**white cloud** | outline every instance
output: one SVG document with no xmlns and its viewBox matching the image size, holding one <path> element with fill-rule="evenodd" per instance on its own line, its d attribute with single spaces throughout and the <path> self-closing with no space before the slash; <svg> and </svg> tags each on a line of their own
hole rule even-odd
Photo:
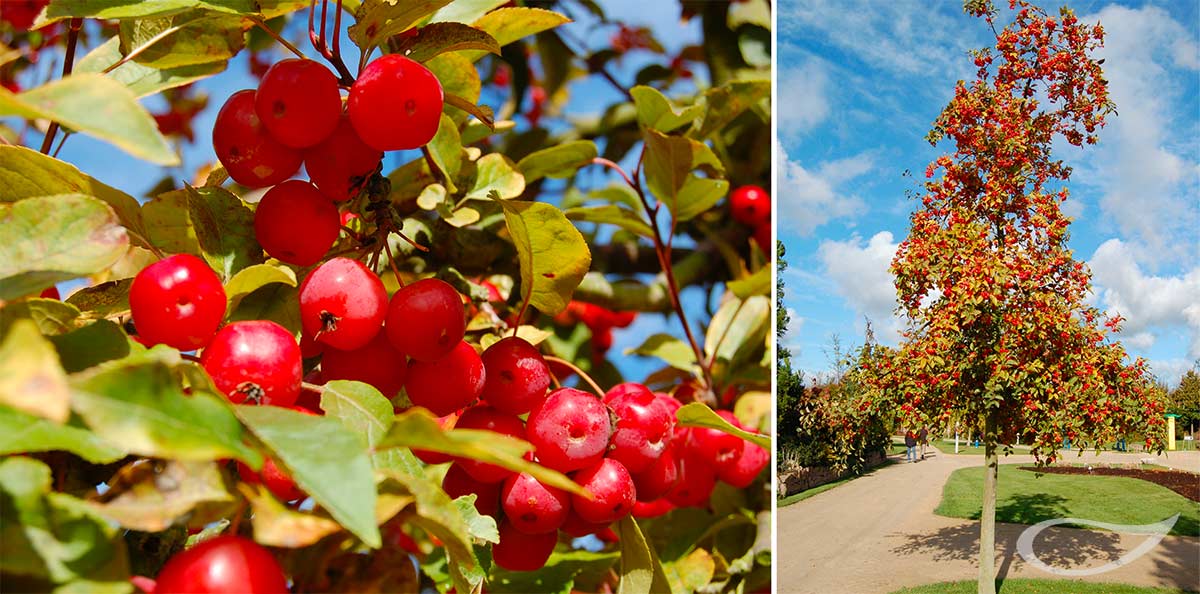
<svg viewBox="0 0 1200 594">
<path fill-rule="evenodd" d="M 817 252 L 827 277 L 832 281 L 836 292 L 844 298 L 860 317 L 864 316 L 874 322 L 877 338 L 890 343 L 897 338 L 901 325 L 894 313 L 898 304 L 893 279 L 889 268 L 898 246 L 890 232 L 884 231 L 876 234 L 864 243 L 858 235 L 844 241 L 826 240 L 821 242 Z"/>
<path fill-rule="evenodd" d="M 830 105 L 826 96 L 829 77 L 828 68 L 823 61 L 813 58 L 796 67 L 782 68 L 778 76 L 778 96 L 777 117 L 780 123 L 779 135 L 789 140 L 795 140 L 814 128 L 827 118 L 830 112 Z"/>
<path fill-rule="evenodd" d="M 1148 349 L 1162 332 L 1181 331 L 1186 332 L 1189 343 L 1188 358 L 1200 358 L 1200 264 L 1178 276 L 1154 276 L 1143 273 L 1128 245 L 1117 239 L 1111 239 L 1099 246 L 1088 263 L 1093 273 L 1094 288 L 1099 305 L 1111 314 L 1119 314 L 1126 319 L 1123 326 L 1123 340 L 1135 348 Z"/>
<path fill-rule="evenodd" d="M 788 325 L 781 341 L 785 347 L 793 350 L 798 346 L 806 319 L 800 315 L 793 307 L 786 307 L 786 311 L 788 315 L 789 321 Z"/>
<path fill-rule="evenodd" d="M 1169 389 L 1174 389 L 1178 386 L 1183 375 L 1195 366 L 1195 361 L 1181 358 L 1175 358 L 1164 360 L 1149 360 L 1148 362 L 1151 372 L 1158 380 L 1166 383 Z"/>
<path fill-rule="evenodd" d="M 1096 54 L 1105 60 L 1104 69 L 1119 115 L 1113 117 L 1086 175 L 1076 177 L 1104 188 L 1100 206 L 1125 237 L 1136 242 L 1132 247 L 1143 262 L 1184 261 L 1195 258 L 1199 246 L 1194 230 L 1200 227 L 1200 204 L 1195 197 L 1200 189 L 1200 165 L 1193 156 L 1199 121 L 1189 108 L 1181 82 L 1196 75 L 1178 70 L 1200 70 L 1200 50 L 1192 33 L 1160 7 L 1148 6 L 1138 9 L 1111 5 L 1084 20 L 1102 23 L 1107 33 L 1105 46 Z"/>
<path fill-rule="evenodd" d="M 874 166 L 872 157 L 867 152 L 844 159 L 823 162 L 814 170 L 809 170 L 798 162 L 790 160 L 782 145 L 777 145 L 777 206 L 780 224 L 795 230 L 802 236 L 809 236 L 818 227 L 834 219 L 854 217 L 865 212 L 866 208 L 865 202 L 856 195 L 848 195 L 838 187 L 871 171 Z"/>
<path fill-rule="evenodd" d="M 824 0 L 796 0 L 779 4 L 779 29 L 797 35 L 811 35 L 835 46 L 871 66 L 895 72 L 901 76 L 938 74 L 961 76 L 971 64 L 965 57 L 965 49 L 976 45 L 969 31 L 965 31 L 954 3 L 941 3 L 945 8 L 920 0 L 900 0 L 889 2 L 873 0 L 841 0 L 835 3 Z M 985 33 L 986 27 L 981 21 L 975 33 Z"/>
</svg>

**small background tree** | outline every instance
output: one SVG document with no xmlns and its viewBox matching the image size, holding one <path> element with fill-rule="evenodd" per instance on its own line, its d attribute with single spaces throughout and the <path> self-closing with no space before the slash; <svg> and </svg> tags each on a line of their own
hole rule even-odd
<svg viewBox="0 0 1200 594">
<path fill-rule="evenodd" d="M 920 208 L 911 215 L 910 233 L 899 247 L 892 265 L 902 313 L 908 322 L 897 352 L 867 364 L 870 406 L 898 408 L 906 426 L 927 426 L 937 435 L 956 417 L 982 420 L 986 467 L 981 521 L 979 593 L 995 593 L 995 503 L 999 444 L 1012 444 L 1018 434 L 1031 436 L 1032 452 L 1040 464 L 1053 462 L 1064 440 L 1106 443 L 1136 431 L 1144 431 L 1147 449 L 1161 449 L 1164 405 L 1152 392 L 1144 360 L 1130 362 L 1121 344 L 1110 338 L 1121 322 L 1084 303 L 1090 289 L 1090 273 L 1067 246 L 1069 220 L 1061 210 L 1071 169 L 1050 154 L 1058 138 L 1074 146 L 1093 145 L 1106 117 L 1114 111 L 1100 63 L 1092 55 L 1103 39 L 1103 28 L 1079 22 L 1068 7 L 1055 16 L 1024 1 L 1013 0 L 1012 22 L 997 30 L 998 11 L 988 0 L 967 0 L 965 11 L 986 21 L 995 34 L 995 46 L 971 52 L 977 71 L 973 81 L 957 83 L 953 98 L 937 118 L 927 139 L 934 145 L 947 140 L 953 148 L 928 166 Z"/>
</svg>

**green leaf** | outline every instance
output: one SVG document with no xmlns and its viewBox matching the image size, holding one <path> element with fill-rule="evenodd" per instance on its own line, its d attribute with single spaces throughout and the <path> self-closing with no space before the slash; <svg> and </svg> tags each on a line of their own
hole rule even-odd
<svg viewBox="0 0 1200 594">
<path fill-rule="evenodd" d="M 238 16 L 200 10 L 193 10 L 164 17 L 120 21 L 119 50 L 122 55 L 137 55 L 130 61 L 156 69 L 168 69 L 217 63 L 222 66 L 244 47 L 245 37 L 242 18 Z"/>
<path fill-rule="evenodd" d="M 243 298 L 236 309 L 230 314 L 230 321 L 261 320 L 268 320 L 276 322 L 298 337 L 301 331 L 298 295 L 298 288 L 282 283 L 274 283 L 256 290 Z"/>
<path fill-rule="evenodd" d="M 723 173 L 723 164 L 706 144 L 684 137 L 668 136 L 647 128 L 643 134 L 645 145 L 644 165 L 647 183 L 652 193 L 673 213 L 685 212 L 693 215 L 707 207 L 696 210 L 696 206 L 688 205 L 689 201 L 712 200 L 713 189 L 711 185 L 712 179 L 704 180 L 710 183 L 696 182 L 698 177 L 691 172 L 702 167 L 712 174 Z M 686 194 L 683 189 L 690 183 Z"/>
<path fill-rule="evenodd" d="M 117 362 L 72 377 L 72 406 L 89 428 L 102 438 L 127 451 L 144 456 L 200 461 L 235 457 L 258 469 L 262 462 L 261 456 L 244 444 L 245 432 L 224 397 L 194 388 L 191 394 L 184 394 L 179 379 L 167 363 L 150 359 L 157 353 L 174 353 L 169 349 L 153 349 L 143 359 Z"/>
<path fill-rule="evenodd" d="M 8 582 L 12 575 L 23 575 L 57 584 L 68 584 L 63 590 L 129 592 L 129 559 L 119 530 L 89 509 L 86 503 L 68 495 L 51 491 L 51 469 L 43 463 L 31 458 L 17 456 L 0 461 L 0 507 L 3 511 L 4 522 L 0 524 L 0 540 L 3 544 L 4 555 L 0 555 L 0 571 Z"/>
<path fill-rule="evenodd" d="M 528 36 L 552 29 L 572 21 L 568 17 L 552 11 L 539 8 L 519 7 L 510 7 L 491 11 L 478 19 L 471 25 L 493 36 L 499 46 L 503 46 Z M 473 61 L 483 54 L 473 54 Z"/>
<path fill-rule="evenodd" d="M 407 520 L 441 540 L 449 558 L 449 570 L 457 590 L 472 593 L 483 578 L 471 541 L 473 523 L 477 530 L 490 536 L 490 532 L 495 530 L 494 520 L 489 517 L 465 516 L 466 507 L 450 499 L 440 486 L 426 478 L 423 473 L 387 472 L 389 479 L 397 482 L 415 497 L 417 513 Z M 493 520 L 489 531 L 487 520 Z M 387 491 L 387 482 L 382 488 Z"/>
<path fill-rule="evenodd" d="M 485 32 L 460 22 L 438 22 L 421 27 L 415 36 L 402 38 L 395 51 L 417 62 L 424 62 L 443 53 L 465 50 L 479 50 L 499 55 L 500 48 L 495 39 Z"/>
<path fill-rule="evenodd" d="M 278 407 L 267 406 L 239 405 L 236 409 L 239 417 L 263 443 L 269 447 L 275 459 L 283 463 L 296 483 L 337 521 L 371 548 L 381 547 L 381 537 L 375 521 L 376 490 L 370 461 L 363 439 L 349 430 L 337 419 L 309 415 Z"/>
<path fill-rule="evenodd" d="M 598 155 L 595 143 L 589 140 L 579 140 L 565 143 L 534 152 L 521 159 L 517 164 L 517 169 L 524 175 L 526 184 L 531 183 L 543 177 L 547 177 L 559 179 L 573 177 L 579 168 L 589 165 Z"/>
<path fill-rule="evenodd" d="M 489 198 L 492 192 L 496 192 L 501 199 L 510 199 L 519 196 L 525 190 L 526 184 L 524 176 L 518 172 L 514 163 L 501 153 L 489 153 L 476 160 L 477 174 L 472 186 L 464 197 L 468 199 L 484 200 Z"/>
<path fill-rule="evenodd" d="M 701 138 L 707 138 L 730 123 L 748 109 L 770 98 L 771 85 L 769 80 L 741 80 L 730 82 L 720 87 L 710 89 L 705 93 L 706 101 L 706 108 L 703 115 L 704 118 L 697 135 Z"/>
<path fill-rule="evenodd" d="M 425 66 L 431 70 L 442 84 L 444 96 L 456 96 L 462 98 L 465 102 L 473 104 L 479 101 L 482 85 L 478 72 L 472 61 L 465 57 L 462 52 L 455 52 L 438 55 L 426 62 Z"/>
<path fill-rule="evenodd" d="M 756 295 L 744 300 L 734 298 L 726 300 L 718 310 L 711 321 L 705 337 L 705 355 L 712 360 L 725 360 L 733 366 L 746 360 L 764 341 L 770 329 L 770 301 L 766 296 Z"/>
<path fill-rule="evenodd" d="M 57 352 L 63 368 L 67 373 L 76 373 L 108 361 L 124 358 L 131 353 L 130 340 L 120 326 L 110 320 L 97 320 L 96 322 L 64 334 L 48 337 Z"/>
<path fill-rule="evenodd" d="M 237 485 L 238 489 L 250 503 L 252 513 L 251 518 L 254 540 L 263 545 L 286 548 L 301 548 L 314 544 L 324 537 L 343 530 L 339 524 L 325 515 L 295 511 L 276 500 L 263 485 L 253 485 L 242 482 Z"/>
<path fill-rule="evenodd" d="M 625 354 L 632 354 L 656 357 L 663 360 L 673 367 L 681 370 L 691 372 L 696 366 L 695 354 L 690 346 L 676 337 L 666 334 L 655 334 L 650 336 L 638 347 L 626 350 Z"/>
<path fill-rule="evenodd" d="M 28 320 L 16 320 L 0 344 L 0 403 L 30 414 L 49 419 L 60 424 L 68 419 L 70 412 L 70 392 L 66 375 L 50 342 L 43 337 L 34 323 Z"/>
<path fill-rule="evenodd" d="M 678 560 L 668 563 L 663 563 L 664 572 L 671 584 L 671 591 L 676 592 L 695 592 L 708 585 L 713 579 L 716 567 L 713 557 L 707 550 L 698 547 L 688 555 Z"/>
<path fill-rule="evenodd" d="M 61 194 L 82 194 L 96 198 L 108 204 L 116 214 L 125 228 L 144 238 L 146 234 L 139 203 L 132 196 L 85 175 L 72 165 L 25 147 L 0 145 L 0 184 L 5 190 L 0 196 L 0 203 L 16 202 L 24 199 Z"/>
<path fill-rule="evenodd" d="M 129 290 L 132 283 L 132 277 L 118 280 L 105 282 L 90 287 L 86 287 L 77 291 L 67 298 L 66 302 L 87 313 L 94 317 L 105 317 L 130 310 L 129 301 Z"/>
<path fill-rule="evenodd" d="M 167 15 L 193 8 L 197 8 L 233 14 L 254 14 L 261 8 L 256 0 L 52 0 L 46 10 L 45 17 L 50 22 L 70 17 L 86 17 L 106 20 L 138 18 Z"/>
<path fill-rule="evenodd" d="M 503 209 L 510 236 L 517 250 L 521 274 L 521 298 L 548 315 L 556 315 L 566 308 L 574 291 L 590 268 L 591 256 L 587 243 L 579 232 L 560 210 L 550 204 L 535 202 L 499 201 Z"/>
<path fill-rule="evenodd" d="M 394 413 L 392 403 L 372 386 L 361 382 L 337 380 L 326 383 L 321 393 L 320 406 L 329 417 L 337 418 L 356 435 L 364 438 L 366 447 L 374 448 L 385 435 L 393 423 Z"/>
<path fill-rule="evenodd" d="M 420 22 L 440 8 L 449 4 L 451 0 L 364 0 L 356 12 L 356 23 L 347 30 L 348 37 L 365 52 L 383 44 L 388 38 L 405 31 Z"/>
<path fill-rule="evenodd" d="M 44 335 L 51 336 L 59 335 L 72 331 L 78 327 L 76 321 L 82 313 L 74 306 L 55 299 L 31 298 L 26 300 L 5 305 L 0 310 L 0 336 L 4 335 L 12 323 L 19 319 L 26 319 L 34 322 L 39 332 Z"/>
<path fill-rule="evenodd" d="M 26 199 L 12 204 L 0 204 L 0 301 L 38 292 L 54 283 L 105 270 L 117 261 L 128 247 L 128 237 L 110 207 L 97 199 L 81 195 L 60 195 Z"/>
<path fill-rule="evenodd" d="M 227 490 L 218 464 L 211 461 L 159 461 L 137 460 L 124 468 L 129 469 L 137 464 L 144 472 L 128 472 L 134 479 L 115 485 L 103 495 L 102 502 L 87 502 L 97 513 L 116 522 L 126 529 L 157 533 L 181 521 L 199 505 L 233 502 L 234 498 Z"/>
<path fill-rule="evenodd" d="M 522 456 L 533 447 L 526 442 L 490 431 L 462 429 L 443 431 L 435 418 L 427 410 L 417 407 L 396 415 L 394 423 L 383 440 L 376 445 L 376 450 L 400 446 L 440 452 L 490 463 L 519 472 L 526 472 L 545 484 L 586 496 L 582 488 L 564 475 L 537 464 L 526 461 Z"/>
<path fill-rule="evenodd" d="M 265 286 L 278 283 L 293 287 L 298 285 L 295 273 L 291 269 L 281 265 L 263 264 L 255 264 L 242 269 L 232 276 L 225 284 L 225 290 L 228 300 L 228 311 L 234 311 L 244 297 Z"/>
<path fill-rule="evenodd" d="M 637 115 L 639 123 L 643 126 L 664 133 L 669 133 L 685 125 L 689 125 L 704 114 L 704 105 L 691 105 L 680 111 L 676 111 L 669 100 L 659 91 L 649 86 L 639 85 L 630 90 L 637 108 Z"/>
<path fill-rule="evenodd" d="M 134 156 L 161 165 L 178 165 L 181 161 L 158 129 L 154 121 L 130 90 L 116 80 L 95 74 L 80 72 L 16 95 L 5 89 L 0 89 L 0 116 L 10 115 L 31 119 L 40 118 L 55 121 L 71 129 L 108 142 Z"/>
<path fill-rule="evenodd" d="M 768 450 L 772 448 L 770 438 L 764 435 L 748 432 L 734 426 L 702 403 L 694 402 L 685 405 L 678 410 L 676 414 L 680 427 L 698 427 L 714 429 L 740 437 Z"/>
<path fill-rule="evenodd" d="M 86 429 L 69 423 L 60 425 L 46 419 L 24 413 L 6 406 L 0 406 L 0 455 L 53 451 L 66 451 L 71 452 L 93 463 L 104 464 L 113 462 L 123 457 L 125 453 Z"/>
<path fill-rule="evenodd" d="M 227 66 L 227 61 L 213 61 L 169 68 L 160 68 L 145 65 L 134 60 L 129 60 L 109 72 L 108 76 L 124 85 L 138 98 L 150 96 L 165 90 L 182 86 L 223 72 Z M 78 61 L 73 71 L 79 73 L 100 73 L 115 64 L 123 57 L 119 46 L 120 40 L 114 37 L 90 52 Z"/>
<path fill-rule="evenodd" d="M 748 277 L 727 283 L 727 287 L 734 295 L 740 299 L 747 299 L 755 295 L 767 295 L 771 288 L 771 267 L 765 265 L 756 272 Z"/>
<path fill-rule="evenodd" d="M 432 157 L 437 166 L 449 179 L 450 186 L 446 188 L 449 193 L 455 194 L 459 191 L 452 183 L 453 178 L 458 176 L 463 167 L 464 153 L 457 126 L 449 115 L 442 114 L 440 120 L 439 127 L 434 137 L 427 146 Z"/>
<path fill-rule="evenodd" d="M 263 261 L 263 254 L 254 234 L 254 213 L 238 198 L 226 190 L 216 187 L 188 188 L 158 195 L 143 207 L 152 243 L 171 253 L 188 253 L 203 257 L 223 278 L 228 279 L 243 268 Z"/>
<path fill-rule="evenodd" d="M 619 523 L 619 533 L 621 544 L 621 553 L 619 575 L 618 594 L 645 594 L 669 592 L 670 586 L 656 555 L 650 547 L 634 517 L 625 517 Z"/>
<path fill-rule="evenodd" d="M 729 182 L 725 180 L 704 178 L 693 175 L 689 175 L 675 199 L 675 216 L 678 221 L 686 221 L 709 210 L 728 193 Z"/>
</svg>

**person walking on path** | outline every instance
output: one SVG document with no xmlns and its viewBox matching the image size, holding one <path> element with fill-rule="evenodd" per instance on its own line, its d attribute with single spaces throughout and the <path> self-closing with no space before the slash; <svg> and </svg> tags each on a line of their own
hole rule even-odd
<svg viewBox="0 0 1200 594">
<path fill-rule="evenodd" d="M 917 442 L 916 435 L 910 428 L 905 433 L 906 456 L 907 462 L 916 462 L 916 446 Z"/>
<path fill-rule="evenodd" d="M 928 432 L 927 427 L 923 426 L 920 431 L 917 437 L 920 445 L 920 457 L 923 461 L 925 459 L 926 455 L 925 449 L 928 444 Z"/>
</svg>

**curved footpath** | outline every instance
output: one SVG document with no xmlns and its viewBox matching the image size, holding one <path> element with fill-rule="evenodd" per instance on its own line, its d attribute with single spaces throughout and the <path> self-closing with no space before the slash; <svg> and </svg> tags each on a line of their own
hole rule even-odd
<svg viewBox="0 0 1200 594">
<path fill-rule="evenodd" d="M 934 515 L 949 475 L 959 468 L 982 465 L 982 456 L 941 454 L 934 448 L 925 461 L 904 464 L 902 455 L 892 457 L 901 462 L 880 468 L 875 472 L 777 511 L 778 593 L 861 594 L 886 594 L 900 588 L 938 582 L 977 579 L 979 522 Z M 1078 579 L 1200 591 L 1200 538 L 1167 536 L 1153 550 L 1129 564 L 1102 574 Z M 1033 549 L 1043 562 L 1059 568 L 1088 568 L 1111 562 L 1140 544 L 1146 536 L 1077 529 L 1052 527 L 1040 534 Z M 1026 525 L 997 523 L 997 568 L 1003 577 L 1059 578 L 1026 564 L 1016 552 L 1015 542 Z M 1160 456 L 1107 453 L 1098 456 L 1091 452 L 1077 459 L 1072 452 L 1062 458 L 1068 462 L 1135 462 L 1141 458 L 1156 457 L 1156 464 L 1195 472 L 1200 471 L 1200 452 L 1189 451 Z M 1000 464 L 1031 463 L 1032 455 L 1002 456 Z"/>
</svg>

